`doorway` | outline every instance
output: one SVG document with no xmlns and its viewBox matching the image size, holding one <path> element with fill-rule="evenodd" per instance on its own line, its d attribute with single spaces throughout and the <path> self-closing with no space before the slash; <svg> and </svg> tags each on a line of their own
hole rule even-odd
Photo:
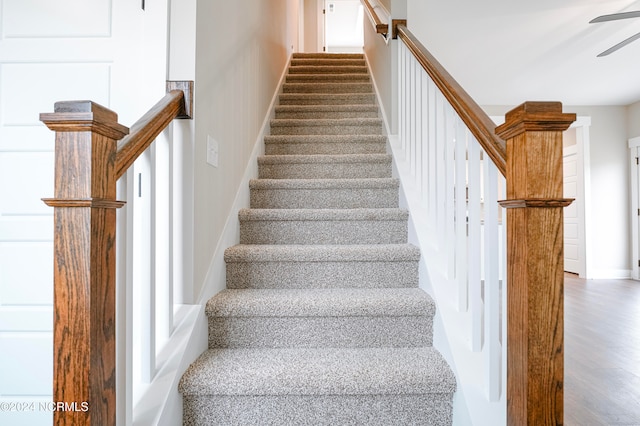
<svg viewBox="0 0 640 426">
<path fill-rule="evenodd" d="M 630 164 L 631 177 L 630 181 L 631 185 L 631 213 L 632 257 L 632 279 L 636 280 L 640 280 L 640 194 L 640 137 L 636 137 L 628 141 Z"/>
<path fill-rule="evenodd" d="M 363 22 L 364 18 L 364 10 L 360 0 L 320 0 L 324 2 L 324 23 L 323 27 L 324 41 L 323 51 L 333 53 L 360 53 L 363 51 L 364 39 Z"/>
<path fill-rule="evenodd" d="M 564 197 L 576 199 L 564 212 L 564 263 L 565 271 L 577 274 L 581 278 L 589 278 L 590 251 L 589 242 L 589 220 L 590 202 L 589 137 L 590 117 L 579 117 L 563 135 L 563 161 Z"/>
</svg>

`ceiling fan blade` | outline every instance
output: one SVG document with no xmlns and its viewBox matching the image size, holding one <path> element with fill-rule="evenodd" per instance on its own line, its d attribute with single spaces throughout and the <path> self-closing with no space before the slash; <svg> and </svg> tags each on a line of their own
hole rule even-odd
<svg viewBox="0 0 640 426">
<path fill-rule="evenodd" d="M 627 45 L 636 40 L 640 39 L 640 33 L 638 33 L 628 38 L 608 49 L 597 55 L 597 57 L 601 57 L 606 56 L 614 52 Z"/>
<path fill-rule="evenodd" d="M 588 23 L 595 23 L 611 21 L 640 17 L 640 11 L 629 11 L 631 12 L 626 12 L 604 15 L 600 16 L 593 19 Z"/>
</svg>

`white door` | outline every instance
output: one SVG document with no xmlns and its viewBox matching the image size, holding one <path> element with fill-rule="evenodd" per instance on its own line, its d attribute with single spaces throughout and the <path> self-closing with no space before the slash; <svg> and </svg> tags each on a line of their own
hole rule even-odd
<svg viewBox="0 0 640 426">
<path fill-rule="evenodd" d="M 564 193 L 564 197 L 576 199 L 573 203 L 564 210 L 564 267 L 565 271 L 578 274 L 580 273 L 580 240 L 579 236 L 580 228 L 579 214 L 580 198 L 578 188 L 579 184 L 578 179 L 578 159 L 577 146 L 576 144 L 563 148 Z"/>
<path fill-rule="evenodd" d="M 325 9 L 325 47 L 327 52 L 362 52 L 364 41 L 363 20 L 364 10 L 360 0 L 325 0 L 324 11 Z"/>
<path fill-rule="evenodd" d="M 39 112 L 53 112 L 54 102 L 62 100 L 89 99 L 117 111 L 122 124 L 130 125 L 143 108 L 131 94 L 141 76 L 130 75 L 131 70 L 137 68 L 143 15 L 141 0 L 0 0 L 0 148 L 0 402 L 5 408 L 28 402 L 27 411 L 0 410 L 0 425 L 36 425 L 51 424 L 53 414 L 38 404 L 52 400 L 52 365 L 53 230 L 52 209 L 44 205 L 40 198 L 53 196 L 53 164 L 54 134 L 39 122 Z"/>
<path fill-rule="evenodd" d="M 632 278 L 636 280 L 640 280 L 640 136 L 629 140 L 630 165 L 631 201 L 631 217 L 632 263 Z"/>
</svg>

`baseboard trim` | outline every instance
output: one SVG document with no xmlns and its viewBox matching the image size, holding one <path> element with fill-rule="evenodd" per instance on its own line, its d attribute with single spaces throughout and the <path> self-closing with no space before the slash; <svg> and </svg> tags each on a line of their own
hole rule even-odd
<svg viewBox="0 0 640 426">
<path fill-rule="evenodd" d="M 589 269 L 587 279 L 632 279 L 632 271 L 625 269 Z"/>
</svg>

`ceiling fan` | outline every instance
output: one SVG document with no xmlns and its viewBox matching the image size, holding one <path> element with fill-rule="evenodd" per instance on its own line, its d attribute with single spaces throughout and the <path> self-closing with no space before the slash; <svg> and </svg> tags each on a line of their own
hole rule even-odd
<svg viewBox="0 0 640 426">
<path fill-rule="evenodd" d="M 640 11 L 629 11 L 631 12 L 626 12 L 603 15 L 595 18 L 588 23 L 596 23 L 626 19 L 640 17 Z M 637 33 L 597 55 L 597 57 L 601 57 L 606 56 L 614 52 L 636 40 L 640 38 L 640 33 Z"/>
</svg>

